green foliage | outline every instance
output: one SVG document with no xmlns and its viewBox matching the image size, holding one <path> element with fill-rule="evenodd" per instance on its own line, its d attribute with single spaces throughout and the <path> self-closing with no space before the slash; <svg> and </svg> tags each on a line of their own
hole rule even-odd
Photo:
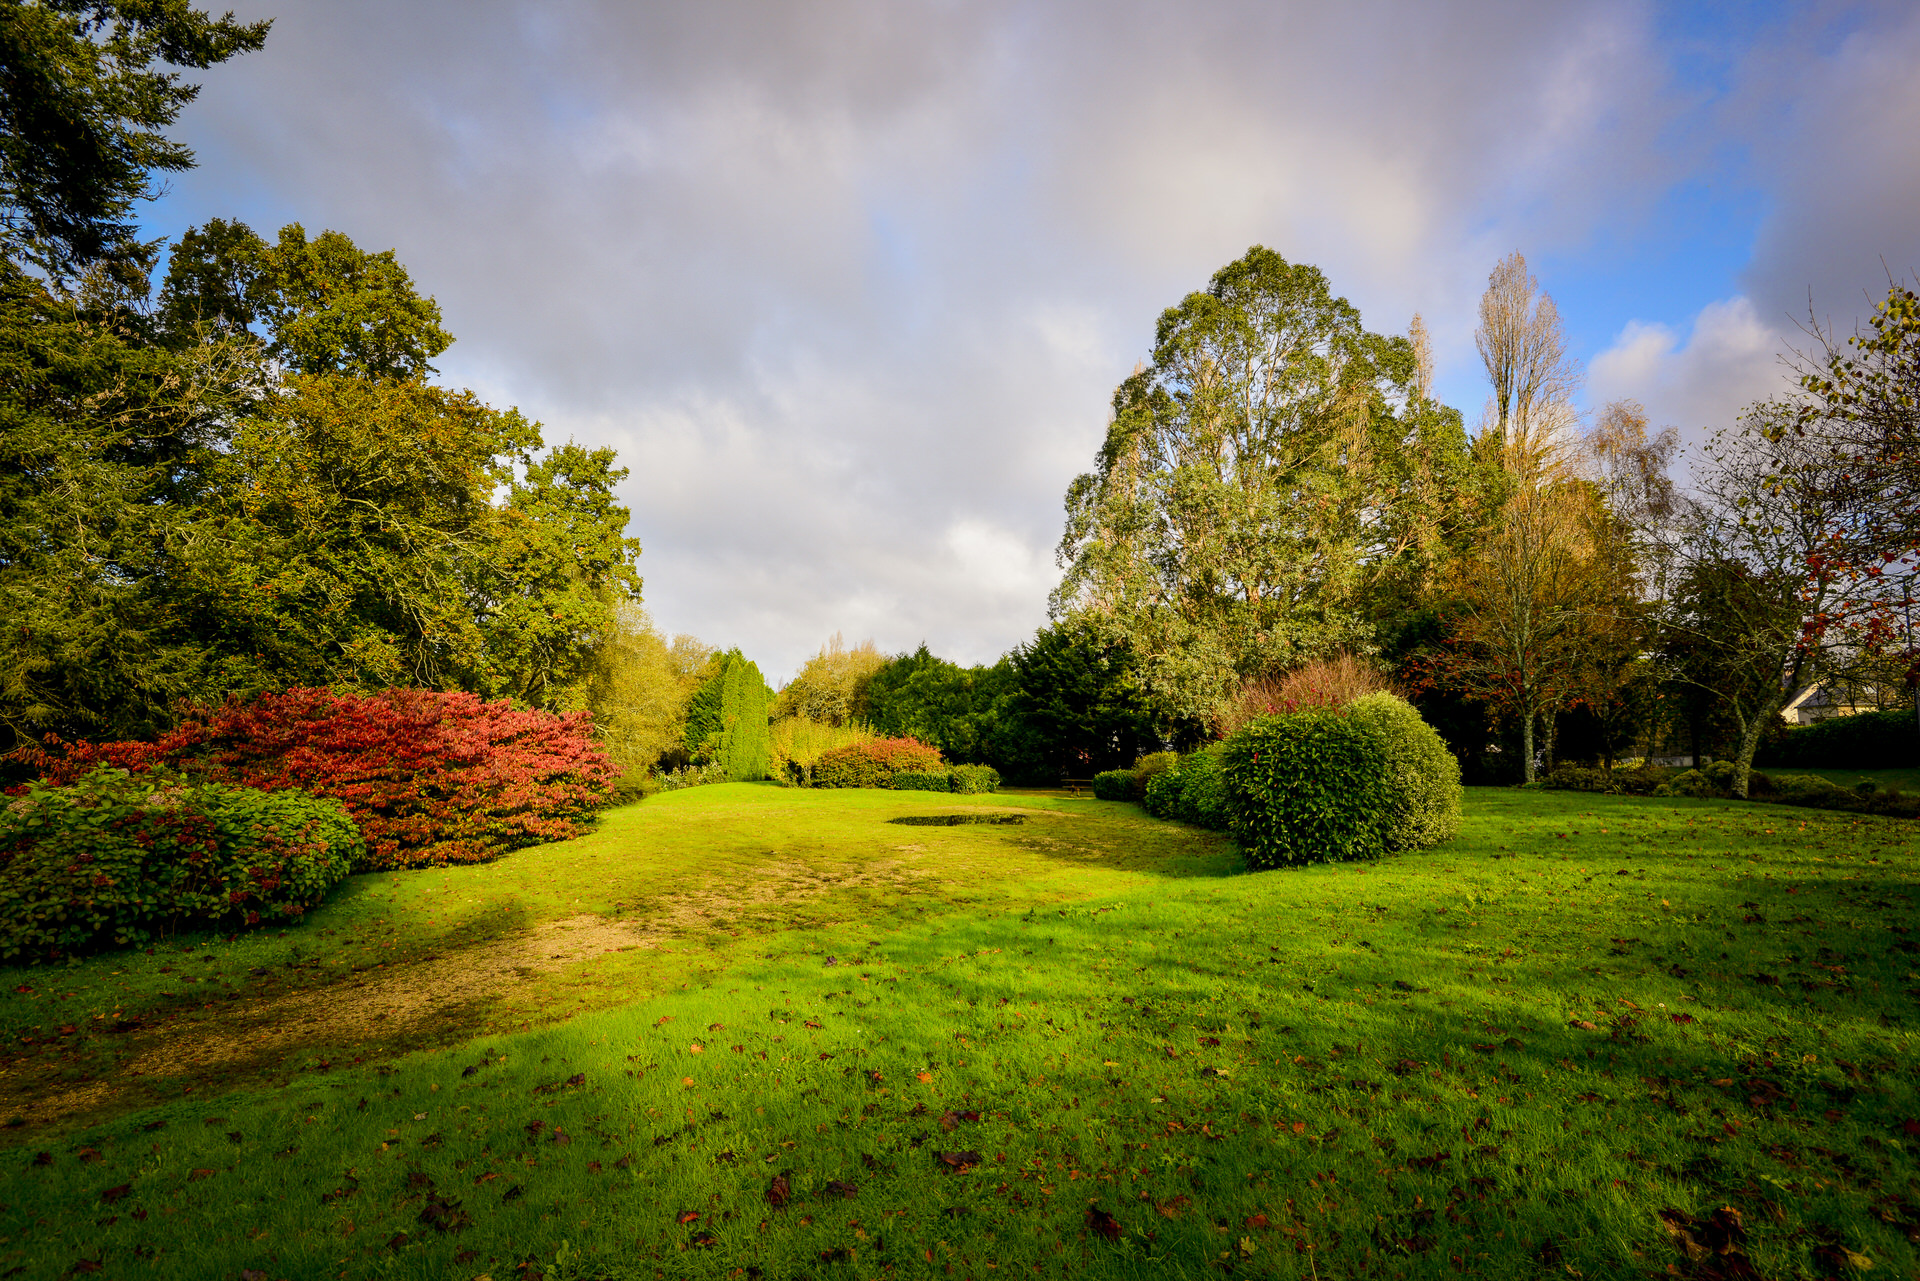
<svg viewBox="0 0 1920 1281">
<path fill-rule="evenodd" d="M 403 380 L 418 379 L 434 372 L 429 362 L 452 344 L 433 298 L 420 296 L 392 249 L 368 254 L 339 232 L 325 231 L 310 242 L 300 223 L 286 224 L 270 247 L 243 223 L 215 220 L 186 232 L 172 252 L 159 310 L 163 325 L 181 340 L 209 333 L 256 339 L 272 359 L 289 373 Z"/>
<path fill-rule="evenodd" d="M 987 765 L 962 764 L 953 766 L 950 772 L 950 787 L 952 792 L 960 794 L 984 794 L 997 792 L 1001 780 L 998 771 Z"/>
<path fill-rule="evenodd" d="M 772 743 L 769 727 L 769 715 L 773 696 L 758 668 L 736 648 L 714 656 L 707 663 L 706 674 L 689 701 L 684 738 L 687 750 L 697 763 L 716 762 L 723 766 L 730 781 L 753 781 L 768 778 L 772 764 Z"/>
<path fill-rule="evenodd" d="M 1110 801 L 1132 801 L 1139 798 L 1136 789 L 1137 777 L 1131 769 L 1103 771 L 1095 774 L 1092 779 L 1093 794 L 1098 799 Z"/>
<path fill-rule="evenodd" d="M 191 169 L 192 152 L 161 134 L 199 91 L 156 63 L 201 70 L 263 45 L 270 22 L 240 23 L 229 13 L 215 20 L 181 0 L 14 0 L 0 9 L 0 163 L 0 249 L 8 258 L 29 257 L 56 276 L 129 245 L 137 230 L 128 215 L 137 201 L 158 195 L 152 174 Z"/>
<path fill-rule="evenodd" d="M 1463 794 L 1459 763 L 1435 730 L 1404 700 L 1390 693 L 1375 693 L 1353 701 L 1348 712 L 1374 734 L 1386 762 L 1391 802 L 1383 833 L 1387 850 L 1424 849 L 1453 838 L 1460 826 Z"/>
<path fill-rule="evenodd" d="M 54 959 L 98 945 L 127 946 L 172 930 L 215 926 L 247 927 L 299 918 L 344 877 L 363 850 L 360 834 L 340 802 L 289 790 L 267 792 L 238 787 L 194 785 L 102 767 L 64 788 L 35 784 L 0 810 L 0 958 Z"/>
<path fill-rule="evenodd" d="M 1356 717 L 1332 709 L 1310 708 L 1291 713 L 1253 719 L 1227 740 L 1223 753 L 1232 829 L 1251 868 L 1256 870 L 1313 863 L 1378 857 L 1386 848 L 1387 827 L 1382 818 L 1393 811 L 1394 801 L 1386 754 L 1378 734 Z"/>
<path fill-rule="evenodd" d="M 993 665 L 968 668 L 934 657 L 924 644 L 912 653 L 895 656 L 873 673 L 864 690 L 870 721 L 880 734 L 913 737 L 938 747 L 950 761 L 991 762 L 1018 770 L 1022 736 L 1011 704 L 1019 686 L 1014 665 L 1006 658 Z"/>
<path fill-rule="evenodd" d="M 906 791 L 949 792 L 953 790 L 949 772 L 944 770 L 897 770 L 891 776 L 890 786 L 895 790 Z"/>
<path fill-rule="evenodd" d="M 1242 676 L 1284 669 L 1324 653 L 1365 643 L 1372 631 L 1358 609 L 1363 579 L 1410 549 L 1430 557 L 1433 540 L 1410 529 L 1447 508 L 1453 476 L 1466 462 L 1459 421 L 1416 393 L 1416 360 L 1408 339 L 1368 333 L 1356 308 L 1334 294 L 1321 271 L 1256 245 L 1159 317 L 1151 365 L 1126 379 L 1113 394 L 1113 417 L 1093 470 L 1071 482 L 1059 557 L 1068 570 L 1052 601 L 1057 616 L 1097 618 L 1111 640 L 1126 642 L 1139 660 L 1139 684 L 1167 718 L 1197 725 Z"/>
<path fill-rule="evenodd" d="M 927 773 L 944 772 L 938 749 L 911 739 L 896 738 L 867 740 L 829 751 L 821 755 L 814 769 L 814 786 L 826 788 L 887 788 L 892 786 L 895 775 L 900 772 Z"/>
<path fill-rule="evenodd" d="M 1180 789 L 1173 816 L 1184 823 L 1214 830 L 1226 830 L 1230 825 L 1229 795 L 1223 770 L 1223 747 L 1215 743 L 1188 757 L 1179 770 Z"/>
<path fill-rule="evenodd" d="M 770 771 L 774 779 L 785 785 L 810 786 L 813 780 L 813 772 L 821 756 L 835 749 L 869 741 L 879 736 L 867 725 L 857 721 L 836 725 L 816 721 L 804 716 L 787 716 L 774 721 L 770 726 Z"/>
<path fill-rule="evenodd" d="M 1781 741 L 1761 748 L 1761 761 L 1770 766 L 1840 769 L 1896 768 L 1920 765 L 1920 734 L 1912 708 L 1901 710 L 1869 712 L 1834 717 L 1789 730 Z"/>
<path fill-rule="evenodd" d="M 1175 818 L 1186 778 L 1182 771 L 1170 769 L 1157 772 L 1147 777 L 1142 797 L 1143 808 L 1153 817 L 1166 819 Z"/>
<path fill-rule="evenodd" d="M 1022 761 L 1029 777 L 1048 774 L 1084 776 L 1083 771 L 1115 768 L 1134 761 L 1143 749 L 1158 744 L 1153 717 L 1135 682 L 1135 662 L 1129 645 L 1105 636 L 1087 621 L 1067 620 L 1043 629 L 1009 655 L 1018 692 L 1001 713 L 1000 733 L 1030 734 L 1037 742 Z"/>
</svg>

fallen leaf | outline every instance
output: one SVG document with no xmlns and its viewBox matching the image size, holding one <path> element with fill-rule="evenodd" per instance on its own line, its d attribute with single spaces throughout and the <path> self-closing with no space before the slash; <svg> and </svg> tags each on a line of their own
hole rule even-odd
<svg viewBox="0 0 1920 1281">
<path fill-rule="evenodd" d="M 1091 1231 L 1110 1240 L 1118 1240 L 1123 1234 L 1123 1228 L 1110 1214 L 1096 1207 L 1090 1207 L 1085 1213 L 1084 1219 L 1086 1227 Z"/>
<path fill-rule="evenodd" d="M 131 1184 L 124 1184 L 103 1190 L 100 1194 L 100 1200 L 111 1204 L 117 1202 L 130 1193 L 131 1189 Z"/>
<path fill-rule="evenodd" d="M 676 1224 L 683 1226 L 698 1221 L 702 1215 L 699 1211 L 682 1211 L 676 1218 Z"/>
<path fill-rule="evenodd" d="M 926 1071 L 921 1071 L 916 1074 L 916 1079 L 922 1083 L 930 1083 L 933 1078 L 931 1073 Z"/>
<path fill-rule="evenodd" d="M 1264 1214 L 1257 1214 L 1245 1219 L 1244 1226 L 1251 1230 L 1261 1230 L 1269 1227 L 1269 1221 Z"/>
<path fill-rule="evenodd" d="M 214 1173 L 213 1169 L 201 1168 L 196 1168 L 189 1171 L 188 1181 L 190 1182 L 212 1177 Z"/>
<path fill-rule="evenodd" d="M 848 1182 L 835 1180 L 828 1183 L 825 1188 L 827 1194 L 850 1200 L 855 1199 L 857 1192 L 856 1186 Z"/>
<path fill-rule="evenodd" d="M 969 1151 L 945 1152 L 937 1153 L 938 1161 L 942 1167 L 952 1172 L 965 1173 L 984 1160 L 978 1151 Z"/>
<path fill-rule="evenodd" d="M 773 1177 L 765 1198 L 774 1209 L 781 1209 L 787 1205 L 791 1195 L 789 1181 L 784 1175 Z"/>
<path fill-rule="evenodd" d="M 1570 1021 L 1572 1027 L 1585 1031 L 1594 1031 L 1598 1028 L 1595 1023 L 1585 1020 L 1575 1019 Z"/>
<path fill-rule="evenodd" d="M 1671 1021 L 1676 1024 L 1687 1024 L 1692 1023 L 1696 1020 L 1693 1015 L 1682 1013 L 1670 1014 Z"/>
</svg>

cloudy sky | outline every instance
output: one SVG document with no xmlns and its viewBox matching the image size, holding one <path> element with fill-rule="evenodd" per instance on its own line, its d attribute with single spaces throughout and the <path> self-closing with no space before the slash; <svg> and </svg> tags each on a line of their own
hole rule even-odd
<svg viewBox="0 0 1920 1281">
<path fill-rule="evenodd" d="M 988 662 L 1043 622 L 1066 483 L 1092 462 L 1113 386 L 1147 351 L 1156 315 L 1256 242 L 1322 268 L 1376 330 L 1401 332 L 1418 310 L 1434 332 L 1440 394 L 1475 420 L 1487 393 L 1471 338 L 1476 301 L 1495 259 L 1519 248 L 1556 299 L 1588 373 L 1587 404 L 1632 396 L 1695 439 L 1780 383 L 1777 355 L 1810 309 L 1850 327 L 1872 295 L 1920 267 L 1920 6 L 1888 4 L 1382 3 L 880 0 L 658 3 L 576 0 L 229 0 L 240 16 L 276 19 L 266 50 L 211 71 L 179 131 L 201 160 L 150 213 L 153 230 L 171 234 L 214 215 L 342 230 L 368 249 L 395 248 L 460 340 L 439 364 L 446 379 L 543 420 L 549 437 L 616 446 L 625 464 L 649 607 L 663 628 L 742 648 L 779 682 L 831 633 Z"/>
</svg>

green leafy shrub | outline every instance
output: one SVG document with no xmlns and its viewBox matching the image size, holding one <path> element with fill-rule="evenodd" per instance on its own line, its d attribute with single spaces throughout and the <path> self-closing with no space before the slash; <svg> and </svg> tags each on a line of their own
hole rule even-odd
<svg viewBox="0 0 1920 1281">
<path fill-rule="evenodd" d="M 1866 712 L 1823 720 L 1810 725 L 1791 728 L 1777 743 L 1764 743 L 1759 760 L 1769 766 L 1840 769 L 1900 768 L 1920 765 L 1920 738 L 1912 709 L 1901 711 Z"/>
<path fill-rule="evenodd" d="M 1133 770 L 1112 770 L 1096 774 L 1092 780 L 1093 794 L 1098 799 L 1112 801 L 1130 801 L 1136 799 L 1135 788 L 1136 775 Z"/>
<path fill-rule="evenodd" d="M 1172 819 L 1176 817 L 1176 810 L 1185 779 L 1184 771 L 1179 769 L 1159 770 L 1149 777 L 1144 792 L 1143 805 L 1147 812 L 1155 818 Z"/>
<path fill-rule="evenodd" d="M 1451 839 L 1460 829 L 1463 793 L 1459 763 L 1442 739 L 1412 705 L 1392 693 L 1380 692 L 1359 697 L 1348 706 L 1349 715 L 1374 734 L 1385 760 L 1391 799 L 1381 836 L 1388 850 L 1424 849 Z"/>
<path fill-rule="evenodd" d="M 1784 804 L 1821 808 L 1847 808 L 1858 799 L 1846 789 L 1822 776 L 1805 774 L 1775 774 L 1771 779 L 1774 790 Z"/>
<path fill-rule="evenodd" d="M 1734 785 L 1736 770 L 1734 762 L 1725 759 L 1712 762 L 1701 771 L 1713 788 L 1722 793 L 1730 793 Z"/>
<path fill-rule="evenodd" d="M 984 794 L 996 792 L 1001 781 L 998 771 L 988 765 L 956 765 L 950 772 L 950 783 L 952 792 L 963 794 Z"/>
<path fill-rule="evenodd" d="M 1611 776 L 1614 787 L 1628 795 L 1649 796 L 1655 794 L 1656 789 L 1667 784 L 1674 775 L 1674 771 L 1666 767 L 1643 764 L 1639 767 L 1628 770 L 1615 771 Z"/>
<path fill-rule="evenodd" d="M 1551 790 L 1567 790 L 1584 792 L 1609 793 L 1618 790 L 1614 777 L 1611 772 L 1603 769 L 1569 764 L 1558 764 L 1540 780 L 1542 787 Z"/>
<path fill-rule="evenodd" d="M 1180 771 L 1181 787 L 1173 815 L 1182 822 L 1214 830 L 1226 830 L 1230 823 L 1227 786 L 1222 766 L 1222 745 L 1214 744 L 1192 755 L 1183 763 Z"/>
<path fill-rule="evenodd" d="M 1674 777 L 1667 783 L 1665 792 L 1656 791 L 1656 795 L 1666 795 L 1695 798 L 1707 798 L 1713 796 L 1715 790 L 1711 781 L 1703 771 L 1696 769 L 1690 769 Z"/>
<path fill-rule="evenodd" d="M 321 901 L 363 851 L 363 841 L 342 802 L 290 790 L 272 792 L 210 784 L 188 784 L 157 774 L 136 775 L 103 766 L 64 787 L 35 784 L 0 809 L 0 959 L 49 960 L 102 944 L 126 946 L 181 927 L 249 927 L 297 918 Z"/>
<path fill-rule="evenodd" d="M 910 791 L 950 792 L 951 788 L 950 774 L 946 771 L 898 770 L 891 775 L 891 785 L 894 790 Z"/>
<path fill-rule="evenodd" d="M 1223 755 L 1232 830 L 1253 870 L 1379 856 L 1385 849 L 1385 817 L 1393 807 L 1386 755 L 1377 732 L 1358 718 L 1333 709 L 1310 707 L 1282 715 L 1259 717 L 1247 722 L 1227 740 Z"/>
<path fill-rule="evenodd" d="M 853 787 L 884 788 L 893 786 L 894 775 L 900 772 L 945 772 L 939 750 L 911 738 L 890 738 L 864 741 L 822 753 L 813 770 L 813 786 L 835 788 Z"/>
</svg>

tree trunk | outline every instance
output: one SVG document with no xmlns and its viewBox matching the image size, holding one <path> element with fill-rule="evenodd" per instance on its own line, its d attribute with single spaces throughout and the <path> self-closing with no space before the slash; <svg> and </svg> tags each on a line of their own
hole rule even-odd
<svg viewBox="0 0 1920 1281">
<path fill-rule="evenodd" d="M 1534 747 L 1534 714 L 1530 711 L 1523 715 L 1523 782 L 1530 783 L 1535 782 Z"/>
<path fill-rule="evenodd" d="M 1732 787 L 1733 794 L 1740 799 L 1748 799 L 1751 768 L 1759 740 L 1770 719 L 1779 715 L 1787 700 L 1787 691 L 1782 689 L 1756 709 L 1744 722 L 1735 760 Z"/>
</svg>

